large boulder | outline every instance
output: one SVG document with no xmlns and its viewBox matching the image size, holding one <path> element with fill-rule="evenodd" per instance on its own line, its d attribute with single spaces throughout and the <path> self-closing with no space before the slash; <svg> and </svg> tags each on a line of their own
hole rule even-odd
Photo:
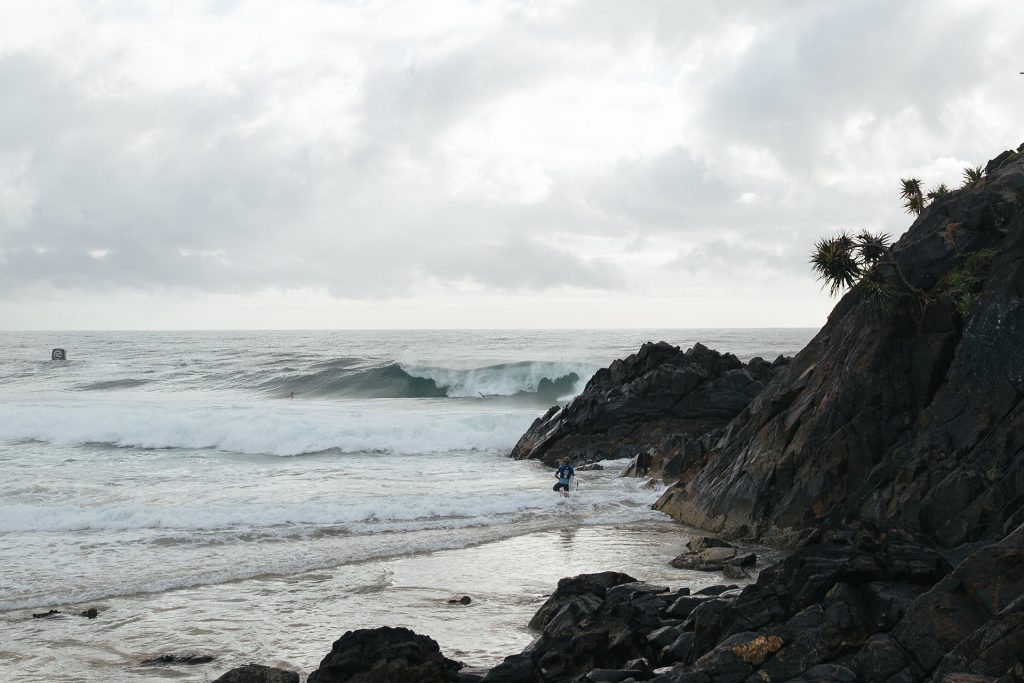
<svg viewBox="0 0 1024 683">
<path fill-rule="evenodd" d="M 685 588 L 673 592 L 666 587 L 636 581 L 624 574 L 607 572 L 561 579 L 558 589 L 532 619 L 529 625 L 541 633 L 522 654 L 530 656 L 543 671 L 547 681 L 558 681 L 584 675 L 596 669 L 629 670 L 640 657 L 653 661 L 664 647 L 674 641 L 677 634 L 671 630 L 683 620 L 668 614 L 670 605 L 690 591 Z"/>
<path fill-rule="evenodd" d="M 361 629 L 347 632 L 333 644 L 331 652 L 321 661 L 319 668 L 309 675 L 306 683 L 394 683 L 398 681 L 416 681 L 420 683 L 458 683 L 462 664 L 444 657 L 436 641 L 405 628 L 381 627 L 372 629 Z"/>
<path fill-rule="evenodd" d="M 903 294 L 896 315 L 879 315 L 856 287 L 841 300 L 818 335 L 781 372 L 780 376 L 750 403 L 703 457 L 699 470 L 668 489 L 655 506 L 684 523 L 732 537 L 797 545 L 815 526 L 859 521 L 923 532 L 945 548 L 1000 538 L 1024 520 L 1024 302 L 1024 155 L 1014 153 L 991 164 L 988 179 L 934 200 L 892 250 L 900 273 L 924 295 Z"/>
<path fill-rule="evenodd" d="M 590 574 L 586 574 L 560 579 L 554 592 L 545 602 L 529 622 L 529 628 L 536 630 L 542 630 L 555 615 L 567 605 L 574 602 L 579 597 L 588 596 L 598 601 L 603 601 L 608 589 L 622 584 L 635 583 L 636 579 L 624 573 L 608 571 Z"/>
<path fill-rule="evenodd" d="M 775 365 L 756 358 L 746 365 L 730 354 L 721 354 L 698 344 L 685 352 L 665 342 L 653 343 L 648 342 L 636 353 L 597 372 L 581 394 L 564 407 L 554 407 L 537 419 L 512 450 L 511 456 L 517 459 L 539 459 L 551 466 L 567 456 L 577 463 L 631 457 L 668 437 L 690 436 L 699 437 L 726 424 L 750 403 L 786 362 L 780 359 Z"/>
</svg>

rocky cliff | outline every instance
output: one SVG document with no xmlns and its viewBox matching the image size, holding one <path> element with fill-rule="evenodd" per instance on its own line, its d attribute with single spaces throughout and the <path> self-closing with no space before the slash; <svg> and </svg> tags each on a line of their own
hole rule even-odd
<svg viewBox="0 0 1024 683">
<path fill-rule="evenodd" d="M 730 354 L 722 354 L 698 344 L 685 352 L 664 342 L 644 344 L 638 352 L 597 372 L 580 394 L 564 407 L 555 406 L 535 421 L 510 453 L 515 459 L 540 459 L 551 466 L 567 456 L 577 463 L 630 457 L 670 438 L 698 437 L 725 425 L 742 411 L 789 360 L 781 358 L 772 363 L 756 358 L 745 364 Z"/>
<path fill-rule="evenodd" d="M 987 165 L 987 178 L 935 200 L 893 247 L 893 257 L 905 278 L 922 294 L 902 294 L 896 314 L 880 315 L 856 288 L 841 300 L 818 335 L 726 428 L 723 437 L 704 456 L 706 465 L 668 490 L 655 506 L 683 522 L 732 537 L 794 543 L 816 526 L 855 520 L 920 532 L 944 548 L 1000 538 L 1024 522 L 1024 226 L 1024 153 L 1005 152 Z"/>
</svg>

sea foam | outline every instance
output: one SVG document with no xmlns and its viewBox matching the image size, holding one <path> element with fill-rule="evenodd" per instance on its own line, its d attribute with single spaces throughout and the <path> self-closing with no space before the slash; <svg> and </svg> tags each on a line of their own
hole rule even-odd
<svg viewBox="0 0 1024 683">
<path fill-rule="evenodd" d="M 478 412 L 371 410 L 338 409 L 332 406 L 275 407 L 257 406 L 196 407 L 167 404 L 80 404 L 61 402 L 17 405 L 0 403 L 0 439 L 39 441 L 59 445 L 103 444 L 150 449 L 181 448 L 218 450 L 239 453 L 290 456 L 334 450 L 344 452 L 379 452 L 413 454 L 458 451 L 501 451 L 511 448 L 533 418 L 524 412 Z"/>
</svg>

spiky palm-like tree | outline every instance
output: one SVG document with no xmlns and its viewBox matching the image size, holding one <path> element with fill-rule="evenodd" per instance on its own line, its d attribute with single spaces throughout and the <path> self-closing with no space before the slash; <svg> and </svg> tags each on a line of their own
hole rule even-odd
<svg viewBox="0 0 1024 683">
<path fill-rule="evenodd" d="M 882 233 L 874 234 L 863 229 L 855 238 L 858 255 L 865 264 L 872 265 L 880 261 L 883 257 L 887 256 L 891 248 L 891 236 L 887 233 Z"/>
<path fill-rule="evenodd" d="M 925 200 L 921 185 L 921 180 L 916 178 L 901 178 L 901 197 L 904 201 L 904 207 L 909 213 L 913 213 L 918 215 L 924 210 L 925 204 Z"/>
<path fill-rule="evenodd" d="M 830 295 L 834 296 L 855 284 L 861 276 L 861 266 L 855 254 L 856 243 L 854 237 L 844 231 L 835 237 L 822 239 L 817 241 L 811 254 L 810 262 L 813 268 L 819 275 L 818 279 L 823 281 L 823 287 L 829 287 Z"/>
<path fill-rule="evenodd" d="M 895 281 L 882 272 L 881 268 L 873 267 L 864 271 L 856 286 L 863 294 L 866 304 L 871 312 L 879 316 L 885 316 L 895 312 L 901 291 L 901 286 Z"/>
<path fill-rule="evenodd" d="M 966 167 L 963 171 L 963 178 L 964 180 L 963 187 L 967 187 L 979 181 L 983 178 L 984 172 L 981 166 L 977 166 L 975 167 Z"/>
<path fill-rule="evenodd" d="M 815 243 L 810 262 L 824 286 L 829 288 L 830 295 L 834 296 L 846 289 L 855 289 L 861 292 L 869 307 L 879 315 L 894 312 L 901 293 L 908 293 L 921 296 L 921 291 L 906 280 L 898 265 L 892 258 L 891 236 L 884 233 L 874 234 L 864 230 L 856 234 L 847 231 L 843 231 L 831 238 L 823 238 Z"/>
<path fill-rule="evenodd" d="M 929 200 L 933 200 L 946 195 L 950 193 L 950 189 L 948 187 L 945 183 L 942 183 L 935 188 L 929 191 L 926 195 Z"/>
</svg>

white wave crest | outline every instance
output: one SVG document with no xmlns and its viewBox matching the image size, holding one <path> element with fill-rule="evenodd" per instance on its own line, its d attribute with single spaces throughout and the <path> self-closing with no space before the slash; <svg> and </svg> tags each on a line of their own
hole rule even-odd
<svg viewBox="0 0 1024 683">
<path fill-rule="evenodd" d="M 411 454 L 463 451 L 501 451 L 510 449 L 534 417 L 524 413 L 463 413 L 419 411 L 357 410 L 305 406 L 301 409 L 253 407 L 185 407 L 170 405 L 57 404 L 0 405 L 0 439 L 40 441 L 60 445 L 99 443 L 151 449 L 172 448 L 214 449 L 228 452 L 289 456 L 335 450 L 346 452 L 379 452 Z"/>
<path fill-rule="evenodd" d="M 438 387 L 446 387 L 449 397 L 511 396 L 521 393 L 536 393 L 545 379 L 565 388 L 558 397 L 568 397 L 578 393 L 598 368 L 594 365 L 577 363 L 541 362 L 534 361 L 504 364 L 478 368 L 464 369 L 424 366 L 402 363 L 401 368 L 411 376 L 432 380 Z M 573 382 L 569 378 L 574 374 L 577 379 Z"/>
</svg>

